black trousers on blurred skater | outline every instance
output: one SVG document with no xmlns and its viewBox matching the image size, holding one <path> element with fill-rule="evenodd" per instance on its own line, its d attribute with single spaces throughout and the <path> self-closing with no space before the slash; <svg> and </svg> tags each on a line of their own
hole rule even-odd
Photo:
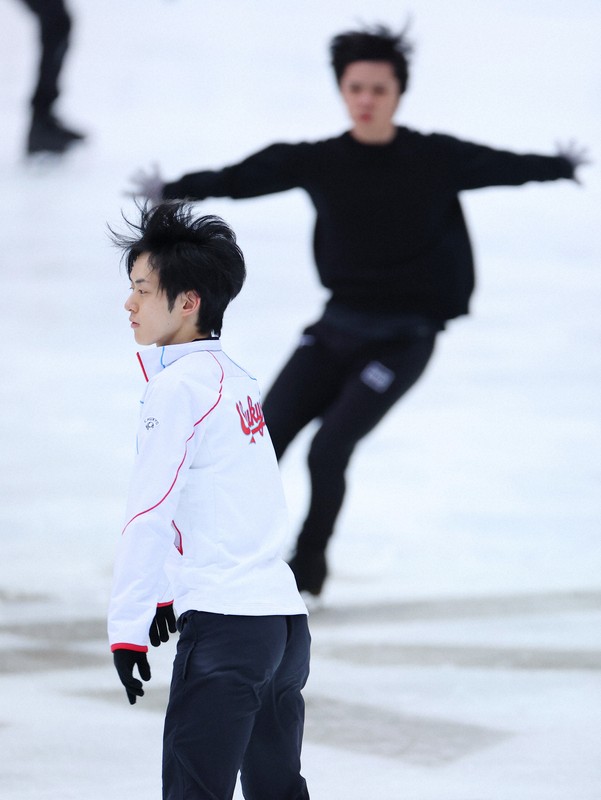
<svg viewBox="0 0 601 800">
<path fill-rule="evenodd" d="M 320 425 L 312 441 L 308 456 L 311 491 L 309 510 L 297 541 L 296 551 L 290 563 L 300 590 L 319 596 L 327 574 L 325 551 L 343 502 L 346 488 L 345 472 L 356 444 L 375 427 L 392 407 L 421 376 L 433 352 L 436 334 L 444 327 L 442 323 L 413 315 L 390 317 L 352 312 L 342 308 L 328 307 L 322 319 L 305 330 L 299 345 L 267 394 L 263 407 L 265 419 L 279 459 L 293 439 L 311 420 L 320 419 Z"/>
<path fill-rule="evenodd" d="M 21 0 L 36 16 L 39 24 L 40 56 L 36 83 L 31 100 L 31 121 L 27 143 L 27 153 L 46 151 L 61 153 L 71 144 L 84 138 L 82 134 L 67 128 L 58 121 L 53 111 L 53 106 L 60 94 L 59 81 L 69 43 L 72 21 L 63 0 Z"/>
</svg>

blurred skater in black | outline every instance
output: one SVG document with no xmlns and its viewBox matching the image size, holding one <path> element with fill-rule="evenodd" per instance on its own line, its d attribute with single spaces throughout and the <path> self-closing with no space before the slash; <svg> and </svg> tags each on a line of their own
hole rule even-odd
<svg viewBox="0 0 601 800">
<path fill-rule="evenodd" d="M 299 344 L 266 397 L 263 410 L 279 458 L 293 439 L 311 420 L 321 421 L 307 455 L 312 488 L 310 506 L 291 563 L 299 589 L 318 596 L 327 575 L 326 549 L 345 495 L 345 472 L 355 446 L 420 378 L 433 352 L 436 338 L 448 320 L 467 313 L 474 282 L 474 267 L 469 237 L 459 199 L 460 191 L 498 185 L 520 185 L 530 181 L 574 180 L 577 167 L 587 162 L 583 151 L 572 144 L 554 155 L 515 154 L 436 133 L 428 135 L 394 124 L 393 118 L 407 83 L 410 46 L 405 37 L 382 27 L 336 35 L 331 44 L 332 65 L 351 121 L 351 129 L 338 137 L 312 143 L 275 144 L 226 169 L 191 173 L 174 182 L 164 182 L 158 172 L 140 172 L 132 178 L 139 194 L 155 202 L 168 198 L 204 199 L 208 197 L 248 198 L 302 187 L 309 195 L 316 210 L 314 256 L 322 284 L 332 292 L 321 318 L 305 330 Z M 383 512 L 373 515 L 376 526 Z"/>
<path fill-rule="evenodd" d="M 63 0 L 21 0 L 36 15 L 39 24 L 40 44 L 40 57 L 37 81 L 31 100 L 31 118 L 26 147 L 28 154 L 47 152 L 60 154 L 73 144 L 86 138 L 82 133 L 66 128 L 54 114 L 53 107 L 59 95 L 59 79 L 69 44 L 72 20 Z"/>
</svg>

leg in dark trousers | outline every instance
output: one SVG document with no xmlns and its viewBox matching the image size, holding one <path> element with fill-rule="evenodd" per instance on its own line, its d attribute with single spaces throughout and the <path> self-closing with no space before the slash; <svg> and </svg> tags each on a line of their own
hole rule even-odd
<svg viewBox="0 0 601 800">
<path fill-rule="evenodd" d="M 31 101 L 32 115 L 27 140 L 27 154 L 46 152 L 62 154 L 73 144 L 85 138 L 83 134 L 65 127 L 56 117 L 53 112 L 53 106 L 59 95 L 59 79 L 68 47 L 72 22 L 63 0 L 22 0 L 37 17 L 40 29 L 40 57 L 37 82 Z"/>
<path fill-rule="evenodd" d="M 364 358 L 349 373 L 340 394 L 323 415 L 321 425 L 310 446 L 308 460 L 311 483 L 311 499 L 308 514 L 298 540 L 298 548 L 325 550 L 343 501 L 345 490 L 345 471 L 356 444 L 370 432 L 405 393 L 412 387 L 422 374 L 433 352 L 434 340 L 429 338 L 409 341 L 382 349 L 380 353 L 372 349 L 372 357 Z"/>
<path fill-rule="evenodd" d="M 304 701 L 300 691 L 308 678 L 310 638 L 306 616 L 287 616 L 288 633 L 287 646 L 281 663 L 263 698 L 245 755 L 241 772 L 241 784 L 246 800 L 307 800 L 309 796 L 304 779 L 300 778 L 300 758 L 304 720 Z"/>
<path fill-rule="evenodd" d="M 180 618 L 181 634 L 174 666 L 170 697 L 165 720 L 163 760 L 163 800 L 231 800 L 238 772 L 242 767 L 249 792 L 246 796 L 250 800 L 304 800 L 308 797 L 305 782 L 300 773 L 300 751 L 303 723 L 303 704 L 301 692 L 308 674 L 309 641 L 306 617 L 246 617 L 186 611 Z M 258 725 L 256 739 L 254 729 Z"/>
<path fill-rule="evenodd" d="M 423 372 L 433 352 L 435 334 L 391 342 L 362 344 L 353 351 L 347 343 L 335 353 L 318 340 L 296 351 L 278 378 L 265 403 L 266 420 L 279 458 L 292 439 L 307 422 L 319 416 L 322 421 L 310 447 L 308 460 L 311 483 L 311 498 L 308 514 L 298 539 L 296 551 L 291 563 L 299 589 L 319 595 L 327 574 L 325 552 L 345 495 L 345 472 L 356 444 L 376 426 L 390 409 L 415 383 Z"/>
<path fill-rule="evenodd" d="M 37 84 L 31 102 L 34 111 L 39 114 L 49 114 L 52 106 L 59 95 L 58 81 L 68 46 L 71 27 L 71 19 L 62 0 L 22 0 L 38 18 L 40 29 L 40 40 L 41 50 Z"/>
<path fill-rule="evenodd" d="M 268 393 L 263 404 L 263 410 L 266 422 L 278 460 L 299 432 L 312 420 L 322 416 L 326 410 L 335 400 L 342 388 L 346 373 L 346 366 L 336 354 L 316 337 L 306 334 L 302 341 L 280 373 Z"/>
</svg>

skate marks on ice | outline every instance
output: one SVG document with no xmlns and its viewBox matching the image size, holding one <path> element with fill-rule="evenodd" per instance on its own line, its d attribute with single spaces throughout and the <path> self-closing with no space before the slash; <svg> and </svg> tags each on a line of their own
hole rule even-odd
<svg viewBox="0 0 601 800">
<path fill-rule="evenodd" d="M 338 607 L 322 607 L 311 615 L 313 661 L 335 661 L 358 668 L 359 683 L 367 678 L 372 668 L 399 669 L 398 680 L 401 686 L 403 669 L 450 667 L 455 669 L 514 670 L 601 671 L 601 649 L 550 648 L 530 645 L 508 646 L 436 642 L 436 637 L 448 622 L 489 619 L 506 623 L 510 630 L 515 618 L 536 616 L 551 618 L 563 614 L 601 611 L 601 592 L 578 591 L 432 599 Z M 432 766 L 457 760 L 471 753 L 495 746 L 511 738 L 514 732 L 450 719 L 430 718 L 425 715 L 406 715 L 399 711 L 319 695 L 319 685 L 307 698 L 306 739 L 310 742 L 398 760 L 417 766 Z M 433 622 L 434 644 L 405 642 L 361 640 L 361 630 L 369 631 L 374 624 L 383 624 L 388 632 L 397 622 L 400 627 L 415 622 Z M 340 638 L 348 629 L 348 642 Z"/>
<path fill-rule="evenodd" d="M 165 683 L 160 683 L 156 681 L 153 674 L 152 682 L 148 684 L 144 684 L 144 689 L 145 693 L 143 697 L 138 699 L 135 705 L 136 711 L 147 712 L 164 715 L 167 707 L 169 694 L 169 685 Z M 115 689 L 102 689 L 91 692 L 78 692 L 77 696 L 91 698 L 122 707 L 128 703 L 125 697 L 125 691 L 118 683 Z"/>
<path fill-rule="evenodd" d="M 106 657 L 57 646 L 55 647 L 3 649 L 0 658 L 0 674 L 21 674 L 35 672 L 45 672 L 98 667 L 106 662 Z"/>
<path fill-rule="evenodd" d="M 601 671 L 601 650 L 570 650 L 520 647 L 514 648 L 508 647 L 435 645 L 413 645 L 380 643 L 376 645 L 350 644 L 320 645 L 313 650 L 316 656 L 335 659 L 363 666 L 416 666 L 429 667 L 450 666 L 468 668 L 526 670 L 584 670 Z"/>
<path fill-rule="evenodd" d="M 382 667 L 399 669 L 448 665 L 458 668 L 533 670 L 601 670 L 601 650 L 554 649 L 530 646 L 491 646 L 449 643 L 420 644 L 416 643 L 362 641 L 362 633 L 376 622 L 390 625 L 424 621 L 441 622 L 487 618 L 501 620 L 530 615 L 547 615 L 601 610 L 601 592 L 548 592 L 499 596 L 485 596 L 368 604 L 354 607 L 323 607 L 311 616 L 314 663 L 337 662 L 360 668 L 363 680 L 367 669 Z M 331 697 L 316 685 L 307 696 L 306 738 L 308 742 L 425 766 L 451 762 L 473 752 L 495 746 L 512 736 L 511 732 L 451 719 L 433 718 L 356 702 L 359 692 L 349 692 L 349 700 Z M 91 669 L 111 670 L 112 666 L 107 644 L 105 619 L 60 620 L 55 618 L 45 621 L 0 623 L 0 675 Z M 155 680 L 138 706 L 146 713 L 164 714 L 169 686 Z M 123 691 L 119 685 L 76 693 L 103 703 L 124 705 Z M 339 635 L 347 629 L 349 641 L 341 640 Z M 31 597 L 32 606 L 45 599 Z"/>
<path fill-rule="evenodd" d="M 467 667 L 526 669 L 601 670 L 601 650 L 479 646 L 445 644 L 433 645 L 398 643 L 332 642 L 320 634 L 329 628 L 353 627 L 367 624 L 421 621 L 426 620 L 443 622 L 455 619 L 499 618 L 601 610 L 601 592 L 580 591 L 498 596 L 484 596 L 412 601 L 332 608 L 322 607 L 311 615 L 311 627 L 314 634 L 313 657 L 340 660 L 367 666 L 437 666 L 443 664 Z M 93 618 L 76 620 L 61 620 L 0 624 L 0 636 L 5 641 L 0 653 L 0 674 L 28 671 L 47 671 L 98 666 L 107 663 L 105 619 Z M 48 598 L 36 595 L 8 595 L 0 590 L 0 604 L 44 603 Z"/>
<path fill-rule="evenodd" d="M 323 605 L 317 608 L 311 618 L 312 628 L 325 624 L 334 625 L 372 624 L 378 622 L 446 621 L 456 619 L 473 619 L 491 617 L 506 617 L 528 615 L 544 615 L 569 612 L 601 610 L 601 591 L 569 591 L 559 592 L 523 593 L 510 595 L 470 596 L 411 601 L 388 602 L 329 608 Z"/>
<path fill-rule="evenodd" d="M 12 623 L 0 625 L 0 674 L 15 674 L 99 667 L 107 663 L 107 657 L 106 632 L 106 622 L 101 619 L 84 619 L 86 620 L 52 621 L 29 623 Z M 82 649 L 92 645 L 94 649 Z"/>
<path fill-rule="evenodd" d="M 412 765 L 429 767 L 451 762 L 477 751 L 493 746 L 510 738 L 513 734 L 476 725 L 412 715 L 404 715 L 371 706 L 338 700 L 321 695 L 312 694 L 306 700 L 306 712 L 304 738 L 306 742 L 362 754 L 399 760 Z M 156 686 L 150 687 L 138 704 L 140 711 L 164 714 L 168 699 L 168 686 Z M 123 690 L 99 690 L 84 695 L 120 706 L 124 704 Z"/>
<path fill-rule="evenodd" d="M 306 712 L 304 738 L 306 742 L 362 754 L 398 760 L 412 765 L 430 767 L 457 760 L 469 754 L 500 743 L 511 737 L 512 733 L 460 722 L 429 718 L 425 716 L 405 715 L 370 706 L 335 699 L 312 693 L 306 700 Z M 165 714 L 168 698 L 168 687 L 154 685 L 137 704 L 141 711 Z M 123 690 L 96 691 L 88 696 L 120 706 L 124 704 Z"/>
<path fill-rule="evenodd" d="M 353 627 L 368 624 L 381 623 L 385 624 L 422 621 L 441 622 L 488 618 L 500 619 L 538 615 L 551 616 L 555 614 L 588 611 L 601 611 L 601 592 L 578 591 L 479 597 L 468 597 L 381 604 L 365 604 L 355 607 L 323 608 L 311 615 L 311 628 L 315 633 L 313 651 L 315 656 L 339 660 L 362 666 L 421 666 L 428 667 L 449 665 L 467 668 L 531 670 L 601 670 L 601 650 L 568 649 L 520 646 L 483 646 L 443 644 L 413 644 L 392 642 L 333 642 L 318 632 L 330 628 Z"/>
<path fill-rule="evenodd" d="M 30 603 L 42 603 L 51 599 L 47 594 L 7 591 L 0 588 L 0 604 L 4 605 Z"/>
<path fill-rule="evenodd" d="M 420 766 L 433 766 L 454 761 L 479 750 L 493 746 L 511 737 L 512 733 L 489 729 L 480 726 L 419 716 L 398 714 L 370 706 L 356 704 L 316 695 L 312 695 L 306 703 L 305 739 L 311 743 L 335 747 L 353 752 L 393 759 Z"/>
</svg>

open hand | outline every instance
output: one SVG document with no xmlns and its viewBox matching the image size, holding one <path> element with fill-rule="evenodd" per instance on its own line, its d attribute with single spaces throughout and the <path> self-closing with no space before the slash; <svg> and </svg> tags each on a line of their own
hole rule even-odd
<svg viewBox="0 0 601 800">
<path fill-rule="evenodd" d="M 141 198 L 152 206 L 159 204 L 163 199 L 162 195 L 165 182 L 161 176 L 158 164 L 154 163 L 149 169 L 138 169 L 130 178 L 133 188 L 125 194 L 135 199 Z"/>
<path fill-rule="evenodd" d="M 577 183 L 581 183 L 579 179 L 576 175 L 576 170 L 581 166 L 588 165 L 592 163 L 588 153 L 588 148 L 579 145 L 573 139 L 565 144 L 557 143 L 557 154 L 569 162 L 572 167 L 574 173 L 573 178 Z"/>
</svg>

